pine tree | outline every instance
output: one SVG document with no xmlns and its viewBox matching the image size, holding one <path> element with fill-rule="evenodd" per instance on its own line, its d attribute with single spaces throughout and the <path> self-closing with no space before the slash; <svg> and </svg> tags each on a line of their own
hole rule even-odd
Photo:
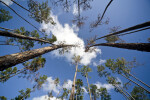
<svg viewBox="0 0 150 100">
<path fill-rule="evenodd" d="M 0 11 L 0 23 L 7 21 L 13 18 L 10 14 L 8 10 L 7 12 L 6 10 L 1 8 Z"/>
</svg>

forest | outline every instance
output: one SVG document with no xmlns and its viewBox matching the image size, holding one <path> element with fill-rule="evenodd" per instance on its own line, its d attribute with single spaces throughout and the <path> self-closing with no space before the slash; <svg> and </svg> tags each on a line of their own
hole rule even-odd
<svg viewBox="0 0 150 100">
<path fill-rule="evenodd" d="M 150 100 L 150 48 L 150 0 L 0 0 L 0 100 Z"/>
</svg>

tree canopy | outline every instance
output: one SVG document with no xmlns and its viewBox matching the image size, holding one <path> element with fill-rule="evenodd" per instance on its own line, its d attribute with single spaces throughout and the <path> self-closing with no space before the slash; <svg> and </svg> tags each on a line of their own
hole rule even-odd
<svg viewBox="0 0 150 100">
<path fill-rule="evenodd" d="M 101 0 L 103 1 L 95 0 L 20 0 L 0 0 L 0 56 L 0 100 L 76 100 L 150 100 L 150 80 L 149 76 L 150 40 L 149 34 L 150 30 L 150 14 L 149 12 L 150 8 L 148 0 L 139 1 L 133 0 L 118 1 L 116 0 Z"/>
</svg>

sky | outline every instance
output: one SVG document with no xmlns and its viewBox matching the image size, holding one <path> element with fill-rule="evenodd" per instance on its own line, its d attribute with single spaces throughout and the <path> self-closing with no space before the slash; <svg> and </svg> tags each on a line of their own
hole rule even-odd
<svg viewBox="0 0 150 100">
<path fill-rule="evenodd" d="M 108 25 L 103 25 L 96 28 L 90 33 L 90 23 L 94 21 L 100 12 L 101 15 L 109 1 L 103 0 L 94 0 L 91 3 L 92 9 L 85 11 L 81 10 L 81 16 L 87 16 L 87 20 L 85 21 L 85 25 L 80 28 L 78 27 L 71 21 L 77 13 L 76 5 L 72 5 L 68 13 L 64 11 L 61 6 L 57 7 L 52 6 L 51 2 L 48 3 L 51 8 L 51 16 L 57 24 L 53 27 L 49 22 L 48 24 L 44 23 L 44 22 L 40 24 L 28 17 L 28 13 L 14 4 L 8 0 L 3 0 L 11 7 L 15 9 L 15 10 L 33 24 L 40 29 L 45 29 L 47 35 L 51 36 L 53 34 L 58 38 L 56 44 L 65 41 L 66 44 L 80 44 L 80 48 L 73 48 L 63 55 L 59 55 L 59 51 L 57 50 L 43 55 L 46 59 L 45 67 L 39 70 L 40 74 L 48 76 L 47 82 L 42 86 L 41 90 L 36 90 L 35 92 L 31 93 L 31 97 L 26 100 L 44 100 L 47 96 L 47 92 L 53 90 L 54 96 L 51 100 L 56 100 L 56 96 L 61 88 L 65 87 L 66 88 L 71 89 L 71 85 L 73 80 L 75 69 L 75 65 L 72 64 L 72 58 L 75 54 L 81 56 L 81 62 L 78 68 L 80 68 L 84 65 L 89 65 L 93 71 L 89 74 L 90 78 L 88 83 L 97 85 L 97 87 L 103 87 L 107 88 L 111 96 L 112 100 L 126 100 L 121 94 L 114 92 L 114 87 L 107 83 L 105 78 L 100 78 L 97 73 L 96 68 L 97 65 L 100 65 L 105 63 L 107 59 L 115 59 L 119 57 L 124 57 L 127 61 L 131 61 L 134 57 L 141 65 L 133 69 L 132 73 L 147 84 L 150 84 L 150 79 L 149 75 L 150 69 L 149 65 L 150 55 L 148 52 L 144 52 L 133 50 L 129 50 L 110 47 L 101 47 L 96 48 L 96 52 L 84 52 L 87 39 L 89 39 L 96 35 L 99 37 L 103 36 L 109 33 L 109 28 L 115 26 L 119 26 L 123 29 L 145 22 L 149 21 L 150 17 L 150 1 L 148 0 L 115 0 L 112 3 L 109 7 L 104 17 L 105 21 L 108 17 L 110 21 Z M 13 98 L 19 94 L 18 91 L 22 89 L 31 88 L 34 83 L 24 78 L 19 78 L 16 76 L 4 83 L 0 83 L 0 96 L 5 96 L 9 98 L 7 99 Z M 31 31 L 35 29 L 16 15 L 8 8 L 0 3 L 0 8 L 3 8 L 9 11 L 13 17 L 9 22 L 0 23 L 1 27 L 12 29 L 20 28 L 22 25 L 27 30 Z M 149 34 L 150 30 L 146 30 L 144 31 L 123 36 L 120 38 L 129 43 L 147 43 L 147 39 L 150 35 Z M 19 52 L 19 49 L 13 46 L 4 46 L 0 45 L 0 56 L 2 56 Z M 27 8 L 27 0 L 17 0 L 15 1 Z M 82 79 L 85 86 L 87 86 L 85 78 L 81 76 L 81 73 L 77 73 L 77 79 Z M 118 81 L 127 82 L 128 81 L 119 75 L 115 74 L 115 77 L 117 77 Z M 58 77 L 60 80 L 60 84 L 56 87 L 54 84 L 54 79 Z M 86 91 L 84 94 L 84 100 L 89 100 L 89 97 Z M 37 45 L 32 49 L 40 48 L 45 46 L 49 46 L 48 44 L 43 46 Z M 104 39 L 96 41 L 98 43 L 105 43 Z M 21 63 L 16 67 L 22 68 Z M 0 37 L 2 41 L 6 38 Z M 131 92 L 130 88 L 127 92 Z M 131 87 L 135 86 L 134 83 Z M 41 2 L 42 0 L 38 0 Z M 66 83 L 63 82 L 66 81 Z"/>
</svg>

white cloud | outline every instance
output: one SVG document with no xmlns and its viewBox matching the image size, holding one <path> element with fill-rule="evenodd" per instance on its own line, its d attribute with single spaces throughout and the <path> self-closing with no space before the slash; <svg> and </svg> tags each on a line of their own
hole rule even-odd
<svg viewBox="0 0 150 100">
<path fill-rule="evenodd" d="M 73 81 L 69 80 L 67 80 L 63 85 L 62 87 L 67 89 L 71 89 L 72 87 Z"/>
<path fill-rule="evenodd" d="M 58 94 L 62 89 L 63 88 L 69 89 L 68 90 L 72 88 L 72 83 L 74 82 L 68 79 L 63 85 L 60 85 L 60 83 L 56 86 L 54 83 L 54 79 L 52 77 L 48 77 L 47 80 L 47 82 L 42 85 L 44 91 L 49 91 L 50 93 L 53 89 L 53 91 L 57 96 Z M 48 100 L 49 96 L 48 98 L 48 95 L 44 95 L 39 97 L 35 97 L 31 100 Z M 62 100 L 55 97 L 51 97 L 50 100 Z"/>
<path fill-rule="evenodd" d="M 105 84 L 99 83 L 101 82 L 96 82 L 95 85 L 99 88 L 101 88 L 102 87 L 107 89 L 108 91 L 114 88 L 111 84 L 103 83 Z"/>
<path fill-rule="evenodd" d="M 85 87 L 82 87 L 80 88 L 84 90 L 84 93 L 88 93 Z"/>
<path fill-rule="evenodd" d="M 76 4 L 74 4 L 73 7 L 73 12 L 72 10 L 73 15 L 77 15 L 78 13 L 78 9 Z"/>
<path fill-rule="evenodd" d="M 104 64 L 106 61 L 107 60 L 100 59 L 99 62 L 93 62 L 93 66 L 96 66 Z"/>
<path fill-rule="evenodd" d="M 120 82 L 122 87 L 123 83 L 119 77 L 116 78 L 118 83 L 119 82 Z"/>
<path fill-rule="evenodd" d="M 44 95 L 39 97 L 35 97 L 31 100 L 49 100 L 48 97 L 49 99 L 48 95 Z M 55 97 L 50 97 L 50 100 L 62 100 Z M 65 100 L 65 99 L 64 98 L 64 100 Z"/>
<path fill-rule="evenodd" d="M 99 63 L 100 65 L 106 62 L 106 60 L 100 59 Z"/>
<path fill-rule="evenodd" d="M 0 0 L 2 1 L 8 5 L 9 5 L 9 6 L 13 4 L 14 3 L 10 0 Z"/>
<path fill-rule="evenodd" d="M 58 94 L 61 89 L 64 88 L 68 89 L 68 90 L 72 88 L 73 81 L 69 80 L 69 79 L 62 85 L 60 85 L 60 83 L 56 86 L 54 82 L 55 81 L 52 77 L 48 77 L 47 80 L 47 82 L 42 85 L 44 91 L 50 91 L 48 92 L 52 91 L 57 94 Z"/>
<path fill-rule="evenodd" d="M 81 58 L 81 64 L 86 65 L 90 64 L 92 60 L 93 59 L 97 57 L 97 54 L 101 54 L 101 50 L 100 49 L 96 49 L 96 52 L 92 51 L 94 52 L 85 52 L 85 47 L 83 39 L 79 38 L 77 33 L 79 30 L 75 25 L 69 26 L 69 24 L 63 24 L 65 25 L 60 24 L 60 22 L 58 20 L 57 16 L 55 16 L 52 14 L 51 16 L 54 20 L 56 23 L 56 25 L 51 25 L 50 23 L 46 24 L 43 22 L 41 25 L 41 29 L 45 29 L 47 34 L 50 35 L 51 33 L 55 35 L 57 37 L 57 41 L 56 43 L 57 45 L 58 41 L 65 41 L 66 44 L 80 44 L 80 47 L 75 48 L 71 48 L 71 50 L 69 50 L 69 53 L 66 53 L 62 56 L 63 55 L 59 55 L 59 51 L 57 50 L 55 50 L 55 51 L 51 53 L 57 57 L 65 57 L 66 57 L 68 61 L 72 61 L 72 59 L 75 54 L 80 56 Z"/>
<path fill-rule="evenodd" d="M 43 89 L 46 91 L 52 91 L 53 89 L 53 92 L 57 94 L 58 92 L 59 94 L 60 85 L 58 83 L 58 86 L 56 86 L 53 79 L 51 78 L 53 77 L 49 77 L 48 76 L 47 81 L 44 85 L 43 83 Z"/>
</svg>

